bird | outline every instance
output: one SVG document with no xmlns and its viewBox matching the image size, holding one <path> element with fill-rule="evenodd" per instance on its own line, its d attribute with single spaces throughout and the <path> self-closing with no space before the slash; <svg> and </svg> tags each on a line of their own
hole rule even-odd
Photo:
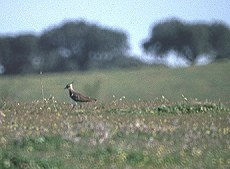
<svg viewBox="0 0 230 169">
<path fill-rule="evenodd" d="M 73 82 L 70 83 L 68 83 L 64 89 L 68 89 L 70 98 L 76 102 L 91 102 L 96 101 L 98 100 L 87 96 L 85 96 L 77 92 L 73 89 Z"/>
</svg>

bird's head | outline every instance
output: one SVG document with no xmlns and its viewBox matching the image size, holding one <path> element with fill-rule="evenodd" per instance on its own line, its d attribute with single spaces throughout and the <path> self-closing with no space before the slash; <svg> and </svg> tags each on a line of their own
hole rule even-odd
<svg viewBox="0 0 230 169">
<path fill-rule="evenodd" d="M 63 89 L 73 89 L 73 85 L 72 87 L 73 82 L 72 82 L 68 84 L 67 84 L 65 88 Z"/>
</svg>

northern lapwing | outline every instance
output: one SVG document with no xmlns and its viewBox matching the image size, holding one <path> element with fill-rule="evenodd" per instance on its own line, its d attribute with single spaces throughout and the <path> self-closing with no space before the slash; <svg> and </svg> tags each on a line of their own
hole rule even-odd
<svg viewBox="0 0 230 169">
<path fill-rule="evenodd" d="M 69 96 L 76 102 L 91 102 L 96 101 L 96 99 L 86 96 L 83 95 L 77 92 L 73 89 L 73 82 L 72 82 L 68 84 L 67 84 L 65 88 L 63 89 L 68 89 L 69 91 Z"/>
</svg>

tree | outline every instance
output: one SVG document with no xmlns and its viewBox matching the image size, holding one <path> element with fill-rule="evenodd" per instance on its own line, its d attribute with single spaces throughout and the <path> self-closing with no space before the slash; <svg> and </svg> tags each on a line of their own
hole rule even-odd
<svg viewBox="0 0 230 169">
<path fill-rule="evenodd" d="M 89 24 L 83 21 L 78 21 L 76 22 L 68 22 L 59 27 L 54 28 L 43 33 L 39 41 L 42 50 L 46 53 L 54 52 L 57 54 L 56 59 L 62 62 L 63 64 L 63 60 L 67 60 L 65 65 L 61 64 L 67 68 L 68 70 L 68 66 L 73 64 L 77 65 L 77 69 L 82 70 L 87 69 L 89 64 L 90 60 L 95 59 L 99 59 L 96 57 L 106 56 L 106 54 L 114 57 L 119 54 L 123 54 L 127 51 L 128 47 L 127 37 L 125 33 L 118 31 L 113 30 L 100 27 L 94 24 Z"/>
<path fill-rule="evenodd" d="M 188 44 L 191 38 L 191 33 L 190 33 L 188 28 L 181 22 L 178 20 L 175 19 L 164 22 L 162 22 L 153 27 L 152 32 L 150 39 L 143 43 L 143 47 L 146 52 L 156 52 L 156 54 L 160 56 L 164 53 L 171 49 L 173 49 L 177 51 L 181 50 L 185 44 Z"/>
<path fill-rule="evenodd" d="M 217 22 L 212 24 L 211 24 L 209 28 L 210 34 L 210 36 L 209 41 L 211 42 L 213 50 L 215 50 L 217 54 L 217 59 L 228 58 L 230 57 L 230 30 L 228 26 L 223 23 Z"/>
<path fill-rule="evenodd" d="M 195 23 L 193 24 L 181 22 L 180 20 L 176 19 L 171 19 L 163 22 L 158 23 L 152 28 L 152 32 L 149 39 L 144 42 L 142 46 L 145 52 L 156 55 L 159 57 L 164 57 L 164 54 L 171 50 L 173 50 L 180 54 L 190 61 L 193 64 L 200 55 L 204 54 L 208 54 L 213 55 L 214 52 L 216 59 L 221 58 L 226 58 L 230 57 L 229 52 L 230 35 L 230 31 L 228 27 L 222 24 L 217 24 L 211 25 L 204 23 Z"/>
<path fill-rule="evenodd" d="M 1 74 L 4 73 L 5 73 L 7 64 L 9 63 L 9 58 L 11 54 L 10 54 L 11 52 L 9 43 L 10 39 L 11 38 L 5 37 L 1 37 L 0 40 L 0 62 L 2 69 L 1 67 L 2 71 L 1 69 Z"/>
<path fill-rule="evenodd" d="M 0 46 L 1 62 L 5 69 L 5 74 L 15 74 L 20 73 L 26 70 L 30 64 L 30 56 L 35 50 L 36 46 L 35 46 L 37 38 L 35 36 L 28 34 L 24 35 L 21 35 L 13 37 L 7 37 L 1 38 L 0 42 Z"/>
</svg>

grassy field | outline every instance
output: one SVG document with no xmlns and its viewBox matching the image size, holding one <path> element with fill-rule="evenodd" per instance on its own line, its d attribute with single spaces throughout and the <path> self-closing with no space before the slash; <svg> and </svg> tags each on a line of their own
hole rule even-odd
<svg viewBox="0 0 230 169">
<path fill-rule="evenodd" d="M 144 67 L 137 70 L 136 69 L 130 70 L 129 69 L 119 70 L 92 71 L 84 73 L 71 73 L 53 74 L 13 76 L 0 77 L 0 96 L 7 99 L 21 100 L 25 101 L 42 99 L 41 89 L 43 85 L 45 98 L 52 96 L 56 97 L 56 100 L 68 102 L 68 93 L 63 89 L 67 83 L 74 81 L 74 87 L 83 93 L 98 98 L 102 102 L 111 101 L 114 97 L 119 98 L 123 96 L 130 100 L 154 100 L 162 96 L 164 96 L 171 101 L 180 101 L 182 98 L 182 93 L 185 97 L 192 98 L 196 98 L 200 100 L 205 100 L 205 99 L 217 101 L 221 100 L 223 102 L 230 100 L 230 78 L 229 74 L 230 70 L 230 62 L 215 63 L 205 66 L 195 66 L 187 68 L 175 69 L 171 69 L 164 67 L 157 66 L 155 67 Z"/>
<path fill-rule="evenodd" d="M 228 75 L 230 62 L 218 63 L 205 66 L 179 69 L 170 69 L 162 67 L 149 67 L 136 70 L 116 70 L 81 73 L 50 74 L 0 77 L 0 91 L 1 95 L 0 106 L 0 168 L 5 169 L 27 168 L 34 169 L 66 169 L 89 168 L 205 168 L 228 168 L 230 164 L 230 111 L 229 107 L 230 79 Z M 97 102 L 82 105 L 73 109 L 69 103 L 68 93 L 63 89 L 65 84 L 74 80 L 77 89 L 83 93 L 99 98 Z M 42 100 L 42 87 L 46 99 Z"/>
</svg>

